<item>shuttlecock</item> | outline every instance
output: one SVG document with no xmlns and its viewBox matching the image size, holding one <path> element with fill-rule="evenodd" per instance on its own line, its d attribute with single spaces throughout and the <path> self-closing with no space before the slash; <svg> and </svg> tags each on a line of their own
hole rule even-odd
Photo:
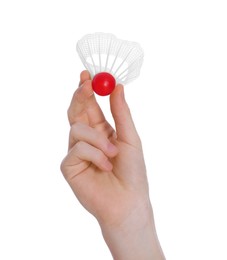
<svg viewBox="0 0 227 260">
<path fill-rule="evenodd" d="M 100 95 L 104 96 L 110 94 L 114 88 L 117 83 L 126 84 L 130 82 L 139 76 L 141 67 L 142 66 L 144 54 L 142 49 L 138 43 L 117 39 L 113 34 L 107 33 L 95 33 L 86 35 L 81 39 L 77 42 L 77 46 L 76 48 L 80 58 L 84 66 L 89 72 L 92 78 L 92 86 L 95 92 Z"/>
</svg>

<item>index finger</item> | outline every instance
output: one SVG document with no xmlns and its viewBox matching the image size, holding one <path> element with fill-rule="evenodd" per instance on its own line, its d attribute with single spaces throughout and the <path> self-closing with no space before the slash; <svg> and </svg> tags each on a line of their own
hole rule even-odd
<svg viewBox="0 0 227 260">
<path fill-rule="evenodd" d="M 86 80 L 90 80 L 91 78 L 90 73 L 86 70 L 85 70 L 81 72 L 80 77 L 79 88 Z"/>
<path fill-rule="evenodd" d="M 74 94 L 70 105 L 68 111 L 68 117 L 70 125 L 71 125 L 79 121 L 88 124 L 92 126 L 94 126 L 105 121 L 105 118 L 102 111 L 99 106 L 95 98 L 91 83 L 90 76 L 88 78 L 88 76 L 87 72 L 83 72 L 81 73 L 80 84 L 81 84 Z"/>
</svg>

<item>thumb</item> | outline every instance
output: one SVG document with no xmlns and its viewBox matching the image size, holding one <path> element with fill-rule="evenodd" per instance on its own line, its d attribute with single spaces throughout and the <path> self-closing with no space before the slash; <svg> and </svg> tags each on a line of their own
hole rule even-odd
<svg viewBox="0 0 227 260">
<path fill-rule="evenodd" d="M 131 115 L 130 110 L 125 100 L 124 93 L 124 87 L 120 84 L 115 87 L 115 89 L 110 96 L 110 105 L 111 111 L 115 124 L 117 136 L 118 139 L 131 145 L 138 147 L 139 144 L 140 146 L 140 139 L 137 132 Z"/>
</svg>

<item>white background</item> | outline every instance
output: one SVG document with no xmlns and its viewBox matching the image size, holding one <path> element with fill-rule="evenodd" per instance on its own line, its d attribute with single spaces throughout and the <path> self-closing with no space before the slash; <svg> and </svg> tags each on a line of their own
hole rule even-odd
<svg viewBox="0 0 227 260">
<path fill-rule="evenodd" d="M 126 96 L 143 143 L 149 177 L 151 198 L 154 210 L 158 235 L 167 259 L 172 260 L 226 260 L 227 223 L 227 186 L 226 182 L 227 168 L 227 17 L 226 1 L 214 0 L 166 1 L 125 1 L 121 0 L 109 1 L 105 0 L 87 1 L 53 1 L 49 0 L 29 1 L 19 1 L 1 0 L 0 5 L 0 259 L 7 260 L 21 259 L 25 260 L 76 259 L 112 259 L 110 254 L 103 240 L 96 220 L 82 208 L 60 173 L 59 165 L 67 150 L 68 127 L 66 111 L 72 95 L 78 83 L 79 74 L 83 67 L 75 51 L 76 42 L 85 34 L 99 31 L 112 33 L 122 39 L 137 41 L 142 45 L 145 52 L 145 58 L 140 77 L 134 82 L 126 87 Z M 107 98 L 103 98 L 99 101 L 111 123 Z"/>
</svg>

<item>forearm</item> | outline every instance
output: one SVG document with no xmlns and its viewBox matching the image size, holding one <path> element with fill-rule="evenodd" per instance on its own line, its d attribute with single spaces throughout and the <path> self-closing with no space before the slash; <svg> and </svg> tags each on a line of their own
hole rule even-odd
<svg viewBox="0 0 227 260">
<path fill-rule="evenodd" d="M 113 256 L 114 260 L 139 260 L 137 259 L 146 260 L 164 260 L 165 258 L 159 243 L 156 233 L 153 215 L 151 205 L 150 208 L 144 211 L 140 212 L 135 212 L 131 215 L 120 225 L 116 227 L 114 226 L 101 226 L 104 238 Z"/>
</svg>

